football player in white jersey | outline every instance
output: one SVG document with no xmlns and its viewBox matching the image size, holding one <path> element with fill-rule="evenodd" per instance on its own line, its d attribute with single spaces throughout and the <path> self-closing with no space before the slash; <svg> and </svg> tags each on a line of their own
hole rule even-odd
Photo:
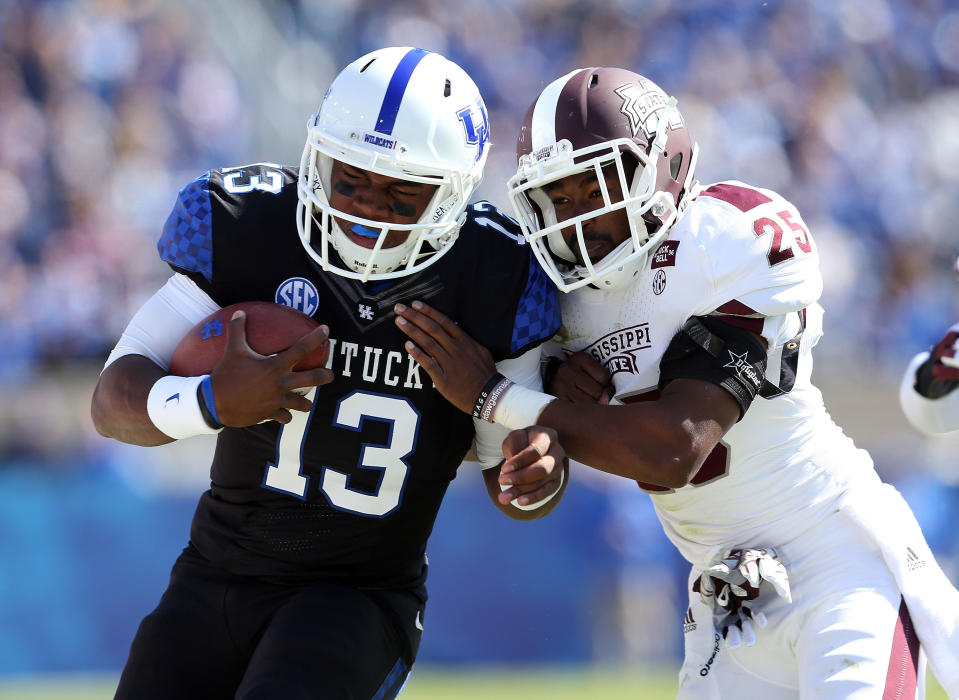
<svg viewBox="0 0 959 700">
<path fill-rule="evenodd" d="M 949 328 L 945 336 L 930 350 L 919 353 L 910 362 L 903 376 L 900 389 L 900 404 L 907 419 L 919 431 L 928 435 L 938 435 L 959 431 L 959 392 L 955 391 L 959 384 L 959 358 L 956 353 L 959 348 L 959 322 Z M 959 257 L 955 266 L 959 276 Z"/>
<path fill-rule="evenodd" d="M 529 108 L 518 141 L 518 170 L 507 186 L 516 215 L 539 263 L 562 292 L 563 325 L 544 364 L 545 387 L 557 398 L 517 386 L 494 372 L 488 355 L 457 326 L 426 304 L 399 307 L 397 323 L 412 338 L 406 347 L 452 403 L 477 417 L 513 427 L 536 423 L 556 428 L 568 453 L 581 463 L 637 481 L 649 493 L 667 535 L 691 565 L 689 608 L 685 616 L 686 652 L 678 694 L 684 698 L 843 698 L 916 697 L 923 695 L 925 652 L 950 697 L 959 696 L 959 594 L 937 565 L 910 510 L 895 489 L 881 482 L 867 453 L 856 446 L 831 419 L 811 378 L 812 350 L 822 334 L 821 279 L 817 247 L 795 206 L 775 192 L 733 180 L 702 187 L 694 178 L 697 150 L 674 100 L 646 77 L 619 68 L 576 69 L 548 85 Z"/>
</svg>

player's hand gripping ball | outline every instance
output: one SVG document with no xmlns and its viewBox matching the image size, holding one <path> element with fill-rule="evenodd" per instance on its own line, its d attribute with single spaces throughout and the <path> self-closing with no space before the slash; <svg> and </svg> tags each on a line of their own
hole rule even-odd
<svg viewBox="0 0 959 700">
<path fill-rule="evenodd" d="M 197 376 L 210 373 L 220 360 L 226 346 L 226 328 L 236 310 L 243 310 L 246 314 L 245 330 L 247 342 L 251 349 L 262 355 L 271 355 L 287 349 L 320 324 L 310 316 L 289 307 L 271 302 L 253 301 L 237 303 L 222 308 L 203 319 L 186 334 L 176 348 L 170 363 L 170 373 L 179 376 Z M 298 371 L 312 369 L 325 366 L 331 349 L 328 341 L 297 363 L 293 370 Z"/>
</svg>

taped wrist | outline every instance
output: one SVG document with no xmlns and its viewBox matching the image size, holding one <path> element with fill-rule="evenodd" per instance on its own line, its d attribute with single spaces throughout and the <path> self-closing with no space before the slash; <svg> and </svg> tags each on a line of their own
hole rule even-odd
<svg viewBox="0 0 959 700">
<path fill-rule="evenodd" d="M 168 375 L 159 379 L 150 390 L 147 401 L 147 409 L 149 417 L 157 429 L 173 439 L 181 439 L 202 434 L 215 434 L 223 427 L 218 421 L 212 395 L 212 388 L 208 374 L 197 377 L 183 377 Z M 208 386 L 208 399 L 204 395 L 204 381 Z"/>
<path fill-rule="evenodd" d="M 529 389 L 514 382 L 500 373 L 495 373 L 476 397 L 472 414 L 473 418 L 499 424 L 512 430 L 535 425 L 544 407 L 556 398 L 551 395 Z"/>
<path fill-rule="evenodd" d="M 511 430 L 523 428 L 538 424 L 539 418 L 544 408 L 557 397 L 530 389 L 524 386 L 510 382 L 506 389 L 494 408 L 490 420 Z"/>
<path fill-rule="evenodd" d="M 732 395 L 740 406 L 740 421 L 763 384 L 767 361 L 766 350 L 759 338 L 750 332 L 709 317 L 700 316 L 690 318 L 673 338 L 666 350 L 660 363 L 660 377 L 658 387 L 661 391 L 671 380 L 683 378 L 703 380 L 720 386 Z"/>
</svg>

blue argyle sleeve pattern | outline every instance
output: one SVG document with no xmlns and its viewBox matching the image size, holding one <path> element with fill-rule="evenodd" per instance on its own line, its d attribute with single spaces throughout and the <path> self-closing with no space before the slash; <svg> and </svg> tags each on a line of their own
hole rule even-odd
<svg viewBox="0 0 959 700">
<path fill-rule="evenodd" d="M 161 258 L 170 265 L 178 269 L 202 274 L 207 281 L 212 281 L 213 268 L 212 221 L 212 211 L 210 193 L 210 170 L 180 189 L 174 209 L 165 222 L 162 234 L 157 246 Z"/>
<path fill-rule="evenodd" d="M 557 289 L 531 253 L 529 259 L 529 272 L 525 289 L 517 307 L 511 341 L 511 352 L 515 353 L 522 349 L 544 342 L 552 337 L 558 330 L 561 324 L 561 314 Z"/>
</svg>

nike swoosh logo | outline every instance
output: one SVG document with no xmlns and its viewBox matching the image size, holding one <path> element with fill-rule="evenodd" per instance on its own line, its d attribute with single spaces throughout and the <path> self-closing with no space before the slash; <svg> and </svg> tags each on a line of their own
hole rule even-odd
<svg viewBox="0 0 959 700">
<path fill-rule="evenodd" d="M 415 623 L 416 628 L 423 632 L 424 628 L 421 621 L 420 611 L 417 611 L 415 622 Z"/>
</svg>

